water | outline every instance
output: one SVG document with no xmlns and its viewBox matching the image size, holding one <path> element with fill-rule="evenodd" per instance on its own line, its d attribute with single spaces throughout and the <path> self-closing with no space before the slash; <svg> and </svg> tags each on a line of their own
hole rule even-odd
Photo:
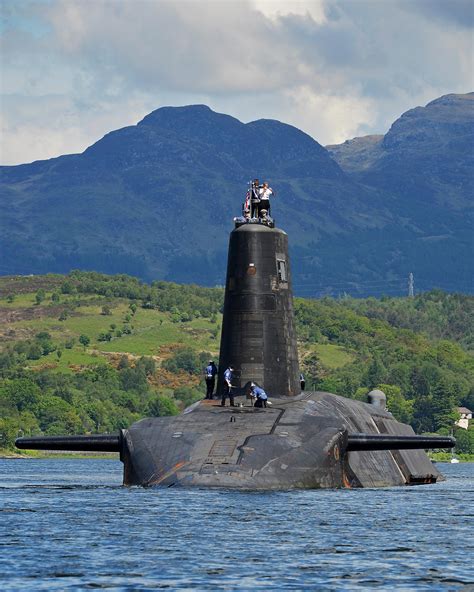
<svg viewBox="0 0 474 592">
<path fill-rule="evenodd" d="M 0 577 L 2 590 L 84 590 L 102 587 L 111 590 L 144 590 L 149 589 L 198 590 L 366 590 L 372 588 L 402 590 L 474 590 L 472 516 L 474 485 L 474 464 L 440 465 L 449 481 L 431 486 L 366 490 L 299 491 L 266 493 L 198 490 L 121 488 L 122 464 L 115 460 L 43 459 L 0 460 Z"/>
</svg>

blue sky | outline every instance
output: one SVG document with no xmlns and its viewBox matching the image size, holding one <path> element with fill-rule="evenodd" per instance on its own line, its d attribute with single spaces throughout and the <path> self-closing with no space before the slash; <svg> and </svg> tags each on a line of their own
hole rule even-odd
<svg viewBox="0 0 474 592">
<path fill-rule="evenodd" d="M 324 145 L 371 133 L 385 133 L 400 113 L 451 92 L 473 91 L 473 35 L 474 3 L 469 0 L 238 0 L 176 0 L 172 2 L 152 0 L 2 0 L 0 87 L 1 96 L 2 164 L 17 164 L 83 150 L 110 130 L 134 124 L 159 106 L 203 103 L 247 122 L 261 118 L 274 118 L 295 125 Z"/>
</svg>

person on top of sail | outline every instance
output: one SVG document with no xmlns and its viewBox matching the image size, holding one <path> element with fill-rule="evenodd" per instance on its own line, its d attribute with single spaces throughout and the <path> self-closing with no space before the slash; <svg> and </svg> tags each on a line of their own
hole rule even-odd
<svg viewBox="0 0 474 592">
<path fill-rule="evenodd" d="M 259 200 L 258 205 L 258 217 L 261 217 L 262 210 L 265 210 L 268 215 L 270 214 L 270 197 L 274 195 L 273 190 L 269 186 L 267 182 L 264 182 L 262 186 L 259 187 L 258 192 L 258 196 Z"/>
<path fill-rule="evenodd" d="M 260 197 L 259 193 L 262 187 L 260 184 L 259 179 L 254 179 L 252 182 L 251 187 L 250 200 L 251 218 L 258 218 L 259 209 Z"/>
</svg>

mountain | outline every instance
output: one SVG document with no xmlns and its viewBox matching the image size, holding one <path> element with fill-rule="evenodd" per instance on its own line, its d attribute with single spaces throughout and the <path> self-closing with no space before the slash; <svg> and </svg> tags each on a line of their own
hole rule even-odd
<svg viewBox="0 0 474 592">
<path fill-rule="evenodd" d="M 289 232 L 296 292 L 305 295 L 346 291 L 361 294 L 388 292 L 405 286 L 405 278 L 410 270 L 429 288 L 449 281 L 451 289 L 465 289 L 469 259 L 469 203 L 472 192 L 471 156 L 464 149 L 472 131 L 472 95 L 450 95 L 402 115 L 383 139 L 350 143 L 326 149 L 302 131 L 278 121 L 262 120 L 244 124 L 232 117 L 214 112 L 204 105 L 160 108 L 135 125 L 112 132 L 81 153 L 23 165 L 0 167 L 0 274 L 66 272 L 72 268 L 93 269 L 110 273 L 131 273 L 147 280 L 161 279 L 210 285 L 223 283 L 228 236 L 234 214 L 238 216 L 249 178 L 267 179 L 277 193 L 272 206 L 277 225 Z M 440 121 L 436 132 L 431 122 L 434 116 Z"/>
<path fill-rule="evenodd" d="M 346 173 L 357 173 L 369 169 L 379 156 L 382 150 L 381 148 L 384 137 L 383 135 L 369 135 L 362 137 L 357 137 L 346 141 L 342 144 L 336 145 L 327 145 L 326 148 L 334 159 Z"/>
<path fill-rule="evenodd" d="M 474 92 L 465 95 L 453 94 L 444 96 L 431 102 L 425 107 L 418 107 L 403 114 L 392 126 L 386 136 L 369 136 L 348 140 L 343 145 L 326 146 L 331 155 L 342 168 L 360 181 L 400 195 L 412 195 L 411 200 L 421 196 L 430 201 L 433 197 L 448 207 L 468 206 L 472 196 L 474 160 Z M 416 186 L 417 193 L 412 189 Z"/>
<path fill-rule="evenodd" d="M 339 146 L 329 146 L 328 151 L 353 180 L 376 189 L 381 195 L 391 196 L 393 207 L 411 235 L 406 237 L 400 254 L 403 258 L 408 247 L 418 254 L 423 275 L 427 274 L 446 288 L 473 291 L 474 263 L 474 230 L 472 205 L 474 192 L 474 93 L 447 95 L 404 113 L 391 127 L 385 136 L 369 136 L 351 140 Z M 436 265 L 441 273 L 435 273 Z"/>
</svg>

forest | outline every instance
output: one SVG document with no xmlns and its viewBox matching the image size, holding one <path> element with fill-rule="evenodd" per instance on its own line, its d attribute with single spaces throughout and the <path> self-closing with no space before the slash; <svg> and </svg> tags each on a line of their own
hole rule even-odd
<svg viewBox="0 0 474 592">
<path fill-rule="evenodd" d="M 19 435 L 106 433 L 126 427 L 144 416 L 174 415 L 204 395 L 203 370 L 209 359 L 218 359 L 223 289 L 161 282 L 146 284 L 131 276 L 74 271 L 67 275 L 1 277 L 0 282 L 0 448 L 11 448 Z M 411 424 L 417 433 L 455 433 L 458 452 L 474 453 L 474 430 L 454 429 L 458 405 L 474 409 L 474 297 L 448 293 L 437 290 L 406 298 L 330 299 L 294 299 L 301 371 L 305 374 L 307 389 L 328 391 L 365 401 L 368 390 L 380 387 L 387 395 L 389 409 L 397 419 Z"/>
</svg>

